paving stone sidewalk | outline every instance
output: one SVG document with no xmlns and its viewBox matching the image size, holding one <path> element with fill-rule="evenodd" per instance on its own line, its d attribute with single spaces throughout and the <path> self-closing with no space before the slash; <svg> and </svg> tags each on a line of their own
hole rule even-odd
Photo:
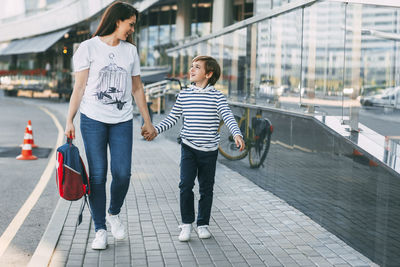
<svg viewBox="0 0 400 267">
<path fill-rule="evenodd" d="M 85 209 L 83 221 L 79 228 L 75 226 L 81 202 L 69 202 L 61 200 L 59 204 L 67 215 L 60 235 L 48 266 L 198 266 L 377 266 L 367 258 L 350 247 L 306 216 L 269 192 L 265 191 L 244 177 L 217 162 L 216 182 L 214 192 L 214 199 L 210 229 L 213 235 L 212 239 L 200 240 L 194 230 L 191 242 L 178 242 L 180 217 L 179 208 L 179 168 L 180 146 L 160 135 L 152 142 L 147 142 L 142 139 L 136 126 L 135 133 L 131 184 L 120 216 L 128 228 L 128 238 L 116 242 L 108 229 L 108 249 L 101 251 L 91 250 L 91 243 L 94 237 L 94 232 L 89 211 Z M 77 138 L 77 144 L 83 152 L 83 147 Z M 198 200 L 198 188 L 196 183 L 195 195 Z"/>
</svg>

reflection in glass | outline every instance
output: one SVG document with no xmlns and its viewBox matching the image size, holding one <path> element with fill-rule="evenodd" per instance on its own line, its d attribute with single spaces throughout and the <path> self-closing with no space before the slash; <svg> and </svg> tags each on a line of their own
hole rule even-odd
<svg viewBox="0 0 400 267">
<path fill-rule="evenodd" d="M 233 99 L 237 100 L 238 96 L 240 98 L 245 96 L 245 86 L 246 60 L 246 37 L 247 33 L 245 28 L 235 31 L 220 38 L 222 46 L 219 53 L 219 62 L 222 62 L 222 76 L 219 84 L 221 84 L 221 91 L 226 94 Z"/>
<path fill-rule="evenodd" d="M 335 2 L 323 2 L 304 9 L 304 24 L 303 47 L 303 58 L 302 85 L 300 89 L 300 95 L 304 102 L 308 102 L 307 99 L 322 99 L 329 100 L 339 108 L 341 104 L 341 95 L 343 84 L 343 59 L 344 31 L 343 27 L 345 18 L 344 11 L 344 4 Z M 321 101 L 315 100 L 313 103 L 321 104 Z"/>
<path fill-rule="evenodd" d="M 148 31 L 148 27 L 141 27 L 140 30 L 140 37 L 139 42 L 140 54 L 139 52 L 140 57 L 141 65 L 145 65 L 147 61 L 147 57 L 148 47 L 147 43 Z"/>
<path fill-rule="evenodd" d="M 189 54 L 188 56 L 189 51 L 186 49 L 182 49 L 180 52 L 180 67 L 179 78 L 182 79 L 183 82 L 186 83 L 187 75 L 189 68 L 188 59 L 189 61 Z"/>
<path fill-rule="evenodd" d="M 202 42 L 198 44 L 197 49 L 198 52 L 196 53 L 199 55 L 207 55 L 208 47 L 208 43 L 206 42 Z"/>
<path fill-rule="evenodd" d="M 209 40 L 209 44 L 211 48 L 211 56 L 216 59 L 219 64 L 221 68 L 221 73 L 223 76 L 223 67 L 224 69 L 223 62 L 224 57 L 223 52 L 224 45 L 223 38 L 223 37 L 219 37 Z M 215 84 L 216 89 L 220 90 L 224 93 L 226 94 L 228 90 L 225 90 L 223 80 L 221 76 L 220 79 L 216 85 Z"/>
<path fill-rule="evenodd" d="M 351 97 L 354 99 L 361 95 L 361 104 L 368 106 L 372 105 L 381 106 L 395 106 L 400 107 L 400 99 L 398 100 L 398 90 L 392 88 L 399 86 L 399 44 L 400 36 L 398 33 L 400 29 L 399 26 L 400 19 L 399 14 L 399 9 L 356 4 L 349 4 L 347 10 L 347 16 L 346 55 L 346 64 L 345 87 L 352 91 Z M 377 97 L 370 97 L 368 96 L 381 95 Z"/>
<path fill-rule="evenodd" d="M 258 23 L 257 58 L 257 70 L 256 79 L 254 85 L 259 105 L 277 101 L 279 98 L 283 98 L 279 101 L 287 101 L 289 97 L 297 96 L 300 78 L 301 46 L 301 9 L 296 11 Z"/>
<path fill-rule="evenodd" d="M 158 56 L 158 65 L 166 65 L 167 60 L 167 56 L 163 47 L 163 45 L 168 46 L 172 39 L 170 32 L 170 28 L 171 29 L 169 25 L 160 25 L 159 28 L 159 42 L 160 44 L 155 46 L 156 50 L 155 55 Z"/>
<path fill-rule="evenodd" d="M 219 84 L 223 85 L 221 86 L 221 90 L 225 95 L 229 95 L 231 94 L 233 78 L 232 80 L 232 75 L 233 53 L 233 33 L 231 33 L 224 36 L 223 37 L 224 46 L 223 47 L 223 66 L 221 76 L 219 83 Z"/>
<path fill-rule="evenodd" d="M 158 40 L 159 36 L 158 35 L 159 31 L 158 26 L 150 26 L 149 29 L 148 44 L 147 63 L 150 66 L 155 66 L 156 64 L 156 59 L 154 53 L 154 47 L 157 43 L 158 45 Z"/>
</svg>

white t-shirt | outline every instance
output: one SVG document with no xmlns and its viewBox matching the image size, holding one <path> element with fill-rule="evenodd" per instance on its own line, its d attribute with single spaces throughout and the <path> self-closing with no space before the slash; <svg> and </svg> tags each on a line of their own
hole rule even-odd
<svg viewBox="0 0 400 267">
<path fill-rule="evenodd" d="M 92 119 L 106 123 L 117 123 L 126 121 L 133 118 L 132 94 L 132 76 L 140 75 L 140 63 L 137 48 L 129 42 L 124 41 L 120 41 L 117 46 L 109 46 L 97 36 L 81 43 L 73 57 L 74 72 L 78 72 L 89 68 L 88 82 L 80 105 L 80 112 Z"/>
</svg>

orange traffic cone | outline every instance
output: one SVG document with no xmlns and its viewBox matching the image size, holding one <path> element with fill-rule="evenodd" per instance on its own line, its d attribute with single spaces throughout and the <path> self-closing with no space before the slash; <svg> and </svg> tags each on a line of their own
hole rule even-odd
<svg viewBox="0 0 400 267">
<path fill-rule="evenodd" d="M 32 148 L 34 148 L 38 147 L 35 143 L 34 145 L 33 132 L 31 123 L 31 119 L 30 121 L 29 119 L 28 124 L 26 127 L 26 132 L 27 130 L 29 135 L 30 133 L 29 143 L 31 144 Z M 22 144 L 19 146 L 21 147 L 24 145 Z"/>
<path fill-rule="evenodd" d="M 33 132 L 31 122 L 31 120 L 29 120 L 28 123 L 27 128 L 28 126 L 28 131 L 31 135 L 31 139 L 30 140 L 32 147 L 33 148 L 39 147 L 34 143 Z"/>
<path fill-rule="evenodd" d="M 32 155 L 32 147 L 31 142 L 32 136 L 29 132 L 28 127 L 26 127 L 24 137 L 24 143 L 22 146 L 22 150 L 21 155 L 17 156 L 16 159 L 21 160 L 36 160 L 37 158 L 36 156 Z"/>
</svg>

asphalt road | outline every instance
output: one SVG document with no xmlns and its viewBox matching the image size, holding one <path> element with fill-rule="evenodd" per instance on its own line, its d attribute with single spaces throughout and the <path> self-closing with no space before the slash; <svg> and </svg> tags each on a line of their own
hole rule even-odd
<svg viewBox="0 0 400 267">
<path fill-rule="evenodd" d="M 14 98 L 4 97 L 0 89 L 0 152 L 11 148 L 19 154 L 20 150 L 19 145 L 23 143 L 25 128 L 30 119 L 32 122 L 34 141 L 39 147 L 43 155 L 55 147 L 58 131 L 52 119 L 41 107 L 43 107 L 55 115 L 64 128 L 65 122 L 65 116 L 68 103 L 60 103 L 49 100 Z M 24 161 L 15 159 L 15 152 L 11 153 L 0 153 L 0 179 L 1 183 L 0 194 L 0 238 L 4 238 L 4 233 L 34 189 L 42 175 L 48 163 L 49 157 L 42 157 L 37 160 Z M 37 202 L 24 220 L 18 220 L 23 223 L 0 259 L 0 266 L 26 266 L 35 250 L 47 226 L 59 198 L 55 181 L 55 174 L 54 169 L 51 177 Z"/>
</svg>

